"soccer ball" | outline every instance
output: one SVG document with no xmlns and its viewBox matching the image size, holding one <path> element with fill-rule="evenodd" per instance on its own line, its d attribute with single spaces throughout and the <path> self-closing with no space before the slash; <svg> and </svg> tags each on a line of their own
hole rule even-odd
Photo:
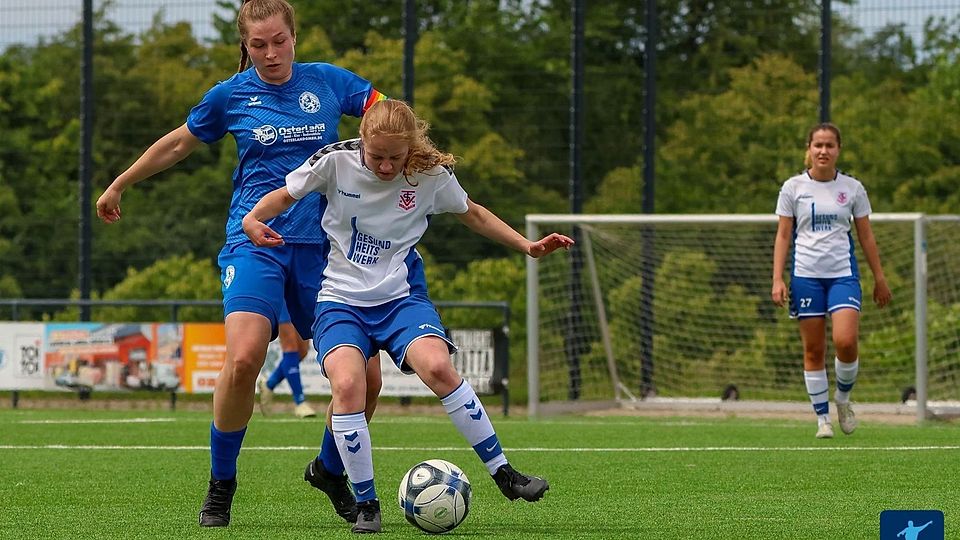
<svg viewBox="0 0 960 540">
<path fill-rule="evenodd" d="M 459 467 L 447 461 L 436 459 L 431 459 L 416 464 L 405 474 L 399 486 L 398 496 L 399 504 L 407 520 L 416 527 L 428 533 L 442 533 L 452 530 L 462 523 L 468 514 L 471 500 L 471 486 L 467 477 Z"/>
</svg>

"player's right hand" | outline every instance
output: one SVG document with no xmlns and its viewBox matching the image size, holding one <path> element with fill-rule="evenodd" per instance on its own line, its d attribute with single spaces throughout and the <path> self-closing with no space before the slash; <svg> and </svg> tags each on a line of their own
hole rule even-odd
<svg viewBox="0 0 960 540">
<path fill-rule="evenodd" d="M 96 206 L 97 216 L 106 223 L 114 223 L 121 219 L 121 215 L 120 206 L 121 192 L 108 187 L 97 201 Z"/>
<path fill-rule="evenodd" d="M 772 284 L 771 296 L 772 300 L 776 306 L 781 307 L 785 305 L 788 299 L 788 293 L 786 285 L 783 281 L 777 281 Z"/>
</svg>

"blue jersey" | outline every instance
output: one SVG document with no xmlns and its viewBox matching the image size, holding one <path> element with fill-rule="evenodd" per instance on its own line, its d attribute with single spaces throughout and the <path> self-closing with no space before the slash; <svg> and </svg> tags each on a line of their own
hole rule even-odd
<svg viewBox="0 0 960 540">
<path fill-rule="evenodd" d="M 237 145 L 239 163 L 233 174 L 233 193 L 226 225 L 226 245 L 249 241 L 242 229 L 242 219 L 264 195 L 282 186 L 287 173 L 297 168 L 320 147 L 338 140 L 338 123 L 343 114 L 359 117 L 373 102 L 384 98 L 368 81 L 345 69 L 325 63 L 293 63 L 291 80 L 279 85 L 264 83 L 252 68 L 212 87 L 191 111 L 186 126 L 195 137 L 208 144 L 232 133 Z M 326 241 L 319 224 L 324 202 L 318 193 L 300 201 L 268 224 L 290 244 L 319 244 Z"/>
</svg>

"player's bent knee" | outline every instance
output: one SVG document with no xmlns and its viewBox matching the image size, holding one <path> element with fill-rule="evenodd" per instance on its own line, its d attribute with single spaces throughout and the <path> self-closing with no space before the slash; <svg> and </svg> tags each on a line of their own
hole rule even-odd
<svg viewBox="0 0 960 540">
<path fill-rule="evenodd" d="M 343 372 L 330 375 L 329 379 L 332 390 L 342 396 L 347 394 L 363 396 L 366 395 L 366 383 L 365 378 L 358 376 L 351 372 Z"/>
<path fill-rule="evenodd" d="M 417 372 L 421 379 L 431 388 L 440 387 L 455 387 L 459 384 L 461 377 L 456 371 L 448 357 L 444 358 L 431 359 L 426 362 L 422 362 L 418 368 Z"/>
<path fill-rule="evenodd" d="M 251 356 L 239 355 L 226 363 L 224 369 L 229 371 L 230 378 L 233 384 L 237 386 L 252 386 L 255 382 L 263 363 L 263 358 L 256 359 Z"/>
</svg>

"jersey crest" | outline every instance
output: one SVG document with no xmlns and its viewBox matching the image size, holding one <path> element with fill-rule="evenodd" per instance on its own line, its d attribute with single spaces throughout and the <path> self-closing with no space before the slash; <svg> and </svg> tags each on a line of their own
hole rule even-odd
<svg viewBox="0 0 960 540">
<path fill-rule="evenodd" d="M 304 91 L 299 98 L 299 105 L 302 110 L 307 113 L 315 113 L 319 111 L 321 107 L 320 99 L 313 93 L 309 91 Z"/>
<path fill-rule="evenodd" d="M 408 211 L 413 210 L 416 206 L 416 190 L 400 190 L 399 197 L 398 206 L 401 210 Z"/>
</svg>

